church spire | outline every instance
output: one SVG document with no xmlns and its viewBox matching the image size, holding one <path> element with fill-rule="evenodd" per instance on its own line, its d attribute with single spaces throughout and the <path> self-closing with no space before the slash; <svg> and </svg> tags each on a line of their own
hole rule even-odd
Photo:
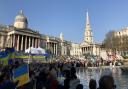
<svg viewBox="0 0 128 89">
<path fill-rule="evenodd" d="M 87 9 L 86 16 L 86 27 L 88 27 L 89 26 L 90 27 L 89 14 L 88 16 L 88 11 Z"/>
<path fill-rule="evenodd" d="M 93 32 L 92 34 L 90 23 L 88 11 L 86 13 L 86 23 L 85 32 L 84 41 L 89 43 L 93 43 Z"/>
</svg>

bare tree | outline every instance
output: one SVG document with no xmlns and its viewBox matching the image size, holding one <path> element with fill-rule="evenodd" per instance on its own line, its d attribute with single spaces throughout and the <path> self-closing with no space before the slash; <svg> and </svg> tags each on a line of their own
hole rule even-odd
<svg viewBox="0 0 128 89">
<path fill-rule="evenodd" d="M 106 50 L 110 50 L 115 53 L 116 53 L 116 51 L 123 53 L 124 56 L 124 53 L 128 51 L 128 36 L 127 35 L 117 36 L 116 36 L 114 31 L 110 31 L 106 34 L 106 38 L 104 40 L 104 46 Z"/>
<path fill-rule="evenodd" d="M 103 42 L 106 49 L 106 50 L 110 50 L 114 51 L 115 50 L 115 46 L 113 45 L 115 45 L 114 41 L 115 39 L 114 35 L 115 31 L 110 31 L 106 34 L 106 38 L 104 40 L 104 42 Z"/>
</svg>

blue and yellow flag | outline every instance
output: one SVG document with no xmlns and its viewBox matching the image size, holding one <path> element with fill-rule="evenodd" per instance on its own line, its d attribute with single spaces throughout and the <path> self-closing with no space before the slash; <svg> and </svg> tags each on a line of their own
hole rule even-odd
<svg viewBox="0 0 128 89">
<path fill-rule="evenodd" d="M 5 52 L 6 50 L 9 54 L 9 59 L 14 59 L 15 55 L 15 49 L 13 48 L 6 48 Z"/>
<path fill-rule="evenodd" d="M 21 86 L 29 82 L 30 81 L 29 76 L 29 69 L 28 65 L 24 65 L 18 68 L 13 71 L 13 80 L 15 81 L 19 80 L 18 86 Z"/>
<path fill-rule="evenodd" d="M 8 65 L 9 54 L 10 53 L 6 51 L 4 52 L 0 52 L 0 61 L 2 61 L 3 65 Z"/>
<path fill-rule="evenodd" d="M 15 49 L 13 48 L 6 48 L 6 50 L 1 52 L 0 53 L 0 60 L 3 64 L 4 65 L 8 65 L 9 59 L 14 59 L 15 53 Z"/>
</svg>

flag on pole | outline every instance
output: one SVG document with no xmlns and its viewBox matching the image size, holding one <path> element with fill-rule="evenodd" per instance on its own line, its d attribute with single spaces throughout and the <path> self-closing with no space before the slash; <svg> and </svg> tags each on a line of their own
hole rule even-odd
<svg viewBox="0 0 128 89">
<path fill-rule="evenodd" d="M 24 65 L 14 70 L 13 71 L 13 80 L 15 81 L 19 80 L 18 87 L 23 85 L 29 82 L 30 81 L 29 76 L 29 66 L 28 65 Z"/>
<path fill-rule="evenodd" d="M 2 61 L 3 65 L 8 65 L 9 54 L 6 50 L 5 52 L 1 52 L 0 55 L 0 61 Z"/>
</svg>

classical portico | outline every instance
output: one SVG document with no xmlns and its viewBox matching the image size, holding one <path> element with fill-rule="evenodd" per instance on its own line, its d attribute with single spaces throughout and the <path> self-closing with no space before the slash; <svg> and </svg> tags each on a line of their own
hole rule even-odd
<svg viewBox="0 0 128 89">
<path fill-rule="evenodd" d="M 93 46 L 84 46 L 86 47 L 82 47 L 82 54 L 84 54 L 88 53 L 92 54 L 93 50 Z"/>
<path fill-rule="evenodd" d="M 52 51 L 50 52 L 54 55 L 57 55 L 58 53 L 57 54 L 58 44 L 57 43 L 50 41 L 52 42 L 46 42 L 46 49 Z"/>
<path fill-rule="evenodd" d="M 34 34 L 36 33 L 31 34 L 33 33 L 30 34 L 25 32 L 20 32 L 21 30 L 20 28 L 20 31 L 16 29 L 14 30 L 8 34 L 10 36 L 11 42 L 11 47 L 13 47 L 18 51 L 23 51 L 29 48 L 29 47 L 33 47 L 36 48 L 40 47 L 40 35 L 38 33 Z"/>
<path fill-rule="evenodd" d="M 54 55 L 58 55 L 58 50 L 59 46 L 58 43 L 59 43 L 58 39 L 57 39 L 54 37 L 44 36 L 46 37 L 43 37 L 47 39 L 44 39 L 45 45 L 45 49 L 50 52 L 50 53 Z"/>
</svg>

